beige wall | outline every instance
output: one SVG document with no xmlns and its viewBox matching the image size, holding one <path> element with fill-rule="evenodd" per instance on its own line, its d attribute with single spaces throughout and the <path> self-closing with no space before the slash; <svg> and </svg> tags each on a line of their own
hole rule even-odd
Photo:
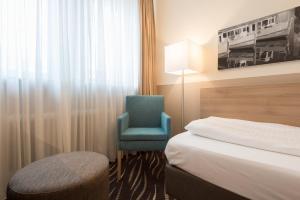
<svg viewBox="0 0 300 200">
<path fill-rule="evenodd" d="M 172 133 L 175 134 L 182 132 L 181 125 L 181 85 L 176 84 L 174 85 L 162 85 L 158 87 L 158 93 L 164 95 L 165 99 L 165 109 L 166 113 L 171 116 L 172 120 Z M 185 124 L 195 119 L 198 119 L 200 115 L 200 88 L 198 83 L 189 83 L 185 85 L 185 113 L 184 120 Z"/>
<path fill-rule="evenodd" d="M 300 6 L 300 0 L 156 0 L 156 18 L 157 40 L 157 50 L 158 66 L 157 71 L 158 85 L 172 84 L 179 81 L 178 77 L 164 73 L 164 64 L 163 47 L 168 44 L 184 40 L 189 39 L 198 43 L 203 46 L 203 64 L 201 68 L 202 74 L 187 77 L 187 82 L 193 82 L 228 79 L 263 76 L 296 73 L 300 73 L 299 61 L 265 65 L 256 67 L 250 67 L 242 69 L 236 69 L 217 71 L 217 34 L 218 30 L 251 20 L 281 11 L 298 6 Z"/>
<path fill-rule="evenodd" d="M 266 84 L 290 82 L 294 82 L 300 80 L 300 61 L 294 61 L 290 62 L 256 66 L 240 69 L 234 69 L 219 71 L 217 69 L 217 34 L 218 30 L 261 17 L 291 8 L 300 6 L 300 0 L 156 0 L 155 3 L 157 38 L 157 70 L 158 92 L 165 96 L 166 110 L 172 117 L 172 123 L 173 133 L 180 133 L 180 99 L 181 95 L 180 90 L 180 78 L 176 76 L 164 73 L 164 55 L 163 50 L 164 46 L 169 44 L 187 39 L 194 41 L 200 44 L 203 50 L 201 71 L 198 75 L 194 75 L 186 77 L 186 88 L 185 97 L 186 101 L 185 108 L 185 121 L 188 122 L 201 116 L 200 109 L 200 87 L 236 86 L 241 85 Z"/>
</svg>

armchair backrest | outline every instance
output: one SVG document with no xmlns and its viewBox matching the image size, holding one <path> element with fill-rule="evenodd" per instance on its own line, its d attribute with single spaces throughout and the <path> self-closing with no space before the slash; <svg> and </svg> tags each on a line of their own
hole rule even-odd
<svg viewBox="0 0 300 200">
<path fill-rule="evenodd" d="M 161 114 L 164 110 L 164 97 L 162 96 L 127 96 L 126 99 L 126 110 L 129 114 L 129 127 L 160 127 L 161 125 Z"/>
</svg>

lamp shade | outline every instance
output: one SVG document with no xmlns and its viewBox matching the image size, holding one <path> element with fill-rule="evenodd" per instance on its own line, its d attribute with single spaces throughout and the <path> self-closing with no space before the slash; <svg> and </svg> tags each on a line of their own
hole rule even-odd
<svg viewBox="0 0 300 200">
<path fill-rule="evenodd" d="M 165 72 L 168 73 L 178 75 L 182 74 L 183 71 L 185 73 L 183 74 L 188 74 L 197 73 L 197 69 L 199 68 L 200 64 L 200 49 L 199 45 L 187 40 L 187 41 L 180 42 L 166 46 L 165 47 Z"/>
</svg>

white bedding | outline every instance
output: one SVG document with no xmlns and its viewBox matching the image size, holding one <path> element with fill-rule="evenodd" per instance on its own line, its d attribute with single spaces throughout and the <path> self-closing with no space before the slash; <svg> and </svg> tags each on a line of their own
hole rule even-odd
<svg viewBox="0 0 300 200">
<path fill-rule="evenodd" d="M 271 151 L 299 156 L 300 156 L 300 128 L 286 125 L 271 123 L 266 123 L 249 121 L 243 120 L 214 117 L 208 117 L 208 118 L 196 120 L 191 122 L 185 127 L 190 133 L 198 135 L 209 138 L 227 142 L 261 149 Z"/>
<path fill-rule="evenodd" d="M 296 200 L 300 199 L 300 157 L 272 152 L 238 145 L 214 140 L 185 132 L 170 139 L 167 145 L 165 152 L 169 163 L 205 180 L 236 193 L 251 199 L 264 200 L 274 200 L 278 199 L 291 200 Z"/>
</svg>

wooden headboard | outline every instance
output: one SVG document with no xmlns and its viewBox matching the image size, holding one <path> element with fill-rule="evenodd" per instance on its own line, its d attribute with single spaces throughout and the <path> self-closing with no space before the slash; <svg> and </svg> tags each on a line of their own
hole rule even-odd
<svg viewBox="0 0 300 200">
<path fill-rule="evenodd" d="M 201 117 L 215 116 L 242 119 L 255 121 L 279 123 L 284 124 L 298 126 L 300 127 L 300 83 L 275 84 L 269 85 L 260 85 L 242 86 L 226 87 L 204 88 L 200 88 L 200 109 Z"/>
</svg>

